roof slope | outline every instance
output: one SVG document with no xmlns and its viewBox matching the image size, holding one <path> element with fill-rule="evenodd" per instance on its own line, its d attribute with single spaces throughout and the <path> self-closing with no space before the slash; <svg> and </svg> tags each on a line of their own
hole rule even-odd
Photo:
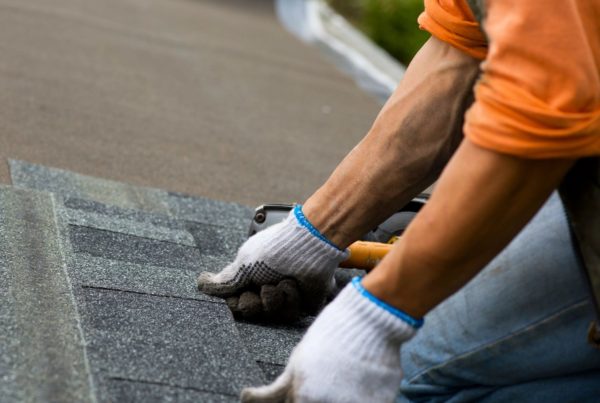
<svg viewBox="0 0 600 403">
<path fill-rule="evenodd" d="M 140 185 L 150 186 L 251 204 L 304 200 L 324 181 L 337 164 L 366 133 L 379 109 L 379 103 L 356 87 L 353 81 L 337 70 L 317 49 L 303 44 L 282 28 L 273 11 L 273 0 L 51 0 L 0 0 L 0 104 L 0 159 L 15 158 Z M 0 182 L 10 183 L 5 164 L 0 164 Z"/>
<path fill-rule="evenodd" d="M 252 210 L 244 206 L 128 185 L 18 161 L 9 161 L 14 187 L 0 188 L 0 224 L 1 250 L 0 285 L 2 292 L 0 336 L 3 340 L 0 367 L 0 393 L 14 401 L 31 399 L 41 401 L 236 401 L 241 387 L 264 383 L 280 372 L 293 346 L 298 342 L 309 322 L 292 327 L 272 327 L 236 322 L 222 300 L 201 294 L 195 289 L 195 277 L 202 270 L 218 270 L 232 258 L 245 237 Z"/>
</svg>

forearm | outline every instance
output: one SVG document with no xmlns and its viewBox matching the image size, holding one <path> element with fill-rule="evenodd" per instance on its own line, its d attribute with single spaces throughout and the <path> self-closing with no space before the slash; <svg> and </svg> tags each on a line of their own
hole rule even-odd
<svg viewBox="0 0 600 403">
<path fill-rule="evenodd" d="M 416 317 L 422 316 L 461 287 L 473 277 L 495 256 L 500 252 L 531 218 L 558 185 L 572 164 L 572 160 L 529 160 L 497 153 L 478 147 L 466 139 L 444 171 L 430 200 L 411 224 L 402 238 L 386 258 L 363 280 L 363 285 L 376 296 Z"/>
<path fill-rule="evenodd" d="M 304 214 L 327 237 L 343 249 L 395 212 L 412 198 L 435 181 L 462 138 L 462 120 L 465 108 L 470 104 L 471 90 L 478 73 L 478 62 L 472 58 L 432 37 L 413 59 L 401 83 L 381 111 L 368 134 L 342 162 L 327 181 L 304 205 Z"/>
</svg>

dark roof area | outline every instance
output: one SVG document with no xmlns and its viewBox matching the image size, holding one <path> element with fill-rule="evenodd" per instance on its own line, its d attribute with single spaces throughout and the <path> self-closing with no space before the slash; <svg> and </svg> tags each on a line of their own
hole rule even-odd
<svg viewBox="0 0 600 403">
<path fill-rule="evenodd" d="M 230 261 L 245 238 L 252 210 L 244 206 L 129 185 L 19 161 L 10 161 L 13 186 L 0 188 L 0 299 L 0 392 L 6 401 L 179 401 L 236 401 L 242 386 L 261 384 L 272 379 L 281 371 L 293 347 L 299 340 L 308 323 L 290 327 L 271 327 L 235 321 L 223 300 L 203 295 L 196 290 L 195 281 L 198 272 L 206 270 L 217 271 Z"/>
</svg>

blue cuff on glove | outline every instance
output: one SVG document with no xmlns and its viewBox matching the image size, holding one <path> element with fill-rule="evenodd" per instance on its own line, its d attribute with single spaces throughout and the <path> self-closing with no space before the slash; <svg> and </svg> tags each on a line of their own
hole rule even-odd
<svg viewBox="0 0 600 403">
<path fill-rule="evenodd" d="M 416 329 L 420 328 L 424 324 L 424 319 L 417 319 L 377 298 L 362 286 L 360 277 L 353 277 L 352 284 L 355 288 L 360 294 L 374 303 L 381 308 L 387 311 L 410 325 Z"/>
<path fill-rule="evenodd" d="M 313 235 L 324 242 L 338 250 L 344 251 L 341 249 L 322 234 L 311 224 L 305 216 L 302 211 L 302 205 L 298 204 L 294 208 L 294 214 L 299 224 L 304 227 Z"/>
</svg>

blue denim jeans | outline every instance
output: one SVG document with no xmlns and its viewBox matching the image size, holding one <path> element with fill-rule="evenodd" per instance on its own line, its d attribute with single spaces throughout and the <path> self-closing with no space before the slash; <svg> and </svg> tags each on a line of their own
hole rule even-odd
<svg viewBox="0 0 600 403">
<path fill-rule="evenodd" d="M 568 227 L 558 194 L 553 194 L 543 208 L 503 252 L 466 286 L 437 307 L 426 316 L 425 324 L 413 340 L 403 346 L 401 351 L 404 375 L 399 402 L 415 401 L 420 402 L 600 402 L 600 351 L 587 344 L 586 337 L 588 327 L 595 315 L 570 241 Z"/>
</svg>

